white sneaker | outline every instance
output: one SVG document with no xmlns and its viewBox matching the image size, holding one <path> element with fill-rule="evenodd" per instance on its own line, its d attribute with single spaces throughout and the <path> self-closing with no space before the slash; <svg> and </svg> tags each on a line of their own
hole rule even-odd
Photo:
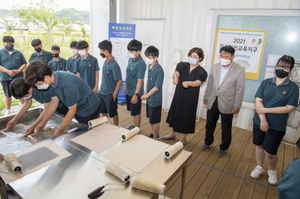
<svg viewBox="0 0 300 199">
<path fill-rule="evenodd" d="M 268 170 L 268 177 L 269 175 L 268 182 L 272 185 L 276 185 L 277 179 L 277 175 L 276 170 Z"/>
<path fill-rule="evenodd" d="M 250 177 L 254 178 L 255 179 L 259 178 L 261 174 L 262 175 L 264 173 L 264 169 L 260 166 L 256 166 L 254 170 L 251 172 Z"/>
<path fill-rule="evenodd" d="M 6 110 L 4 116 L 6 116 L 10 114 L 10 110 Z"/>
</svg>

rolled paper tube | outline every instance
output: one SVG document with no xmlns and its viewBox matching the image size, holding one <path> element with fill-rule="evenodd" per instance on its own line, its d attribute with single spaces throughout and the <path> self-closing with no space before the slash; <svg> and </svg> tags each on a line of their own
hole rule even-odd
<svg viewBox="0 0 300 199">
<path fill-rule="evenodd" d="M 165 193 L 166 186 L 162 184 L 158 184 L 154 183 L 142 178 L 136 176 L 132 178 L 131 183 L 132 187 L 136 188 L 137 189 L 147 191 L 152 193 L 161 194 L 159 195 L 164 195 Z"/>
<path fill-rule="evenodd" d="M 100 118 L 94 119 L 89 121 L 88 123 L 89 127 L 93 127 L 98 126 L 104 123 L 108 122 L 108 121 L 107 117 L 102 117 Z"/>
<path fill-rule="evenodd" d="M 138 133 L 139 133 L 140 129 L 141 128 L 136 127 L 132 129 L 127 132 L 122 134 L 122 140 L 125 141 L 129 139 Z"/>
<path fill-rule="evenodd" d="M 4 160 L 5 160 L 8 167 L 14 172 L 21 172 L 23 167 L 22 166 L 19 162 L 15 154 L 13 153 L 9 153 L 4 156 Z"/>
<path fill-rule="evenodd" d="M 111 161 L 109 161 L 109 162 L 105 164 L 105 167 L 106 171 L 107 171 L 114 175 L 124 182 L 126 182 L 130 179 L 130 175 L 121 168 L 120 167 L 120 166 Z"/>
<path fill-rule="evenodd" d="M 183 148 L 183 146 L 182 142 L 178 141 L 180 142 L 175 143 L 175 144 L 167 148 L 164 152 L 165 157 L 169 159 L 176 154 L 179 150 Z"/>
</svg>

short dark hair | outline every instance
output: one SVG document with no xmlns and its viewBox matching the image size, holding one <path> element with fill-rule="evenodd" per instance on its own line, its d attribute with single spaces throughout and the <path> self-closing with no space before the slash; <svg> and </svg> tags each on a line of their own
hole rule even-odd
<svg viewBox="0 0 300 199">
<path fill-rule="evenodd" d="M 88 42 L 85 41 L 85 40 L 82 40 L 78 41 L 78 42 L 76 46 L 76 48 L 81 50 L 82 49 L 88 48 L 89 46 Z"/>
<path fill-rule="evenodd" d="M 221 46 L 220 53 L 223 51 L 224 51 L 231 54 L 232 55 L 236 54 L 235 53 L 235 50 L 231 45 L 227 45 L 222 47 Z"/>
<path fill-rule="evenodd" d="M 128 43 L 127 48 L 128 50 L 137 51 L 141 51 L 142 47 L 142 43 L 139 41 L 134 39 L 132 40 Z"/>
<path fill-rule="evenodd" d="M 11 36 L 4 36 L 3 38 L 3 42 L 10 42 L 14 43 L 15 41 L 15 39 Z"/>
<path fill-rule="evenodd" d="M 71 48 L 75 47 L 75 49 L 78 42 L 76 41 L 72 41 L 70 44 L 70 48 Z"/>
<path fill-rule="evenodd" d="M 60 51 L 60 47 L 57 45 L 52 45 L 51 50 L 56 50 Z"/>
<path fill-rule="evenodd" d="M 197 47 L 192 48 L 188 53 L 188 57 L 189 56 L 193 53 L 195 52 L 199 57 L 200 61 L 201 62 L 204 58 L 204 53 L 202 49 Z"/>
<path fill-rule="evenodd" d="M 31 42 L 32 47 L 34 47 L 42 44 L 42 41 L 39 39 L 33 39 Z"/>
<path fill-rule="evenodd" d="M 104 41 L 100 42 L 99 41 L 98 48 L 102 50 L 107 50 L 111 55 L 112 49 L 112 43 L 111 42 L 107 40 L 102 40 Z"/>
<path fill-rule="evenodd" d="M 52 72 L 48 64 L 38 60 L 34 60 L 30 62 L 28 67 L 26 68 L 25 73 L 25 82 L 30 85 L 32 85 L 36 84 L 36 82 L 40 81 L 44 81 L 44 77 L 48 75 L 48 76 L 52 76 Z"/>
<path fill-rule="evenodd" d="M 144 51 L 145 56 L 152 56 L 154 58 L 159 56 L 159 51 L 156 47 L 152 46 L 149 46 L 145 51 L 145 53 Z"/>
<path fill-rule="evenodd" d="M 23 97 L 29 93 L 30 92 L 28 92 L 31 87 L 31 85 L 25 83 L 25 81 L 24 77 L 19 77 L 15 79 L 10 83 L 9 87 L 12 94 L 14 98 L 19 99 Z"/>
<path fill-rule="evenodd" d="M 279 65 L 283 68 L 288 69 L 290 69 L 290 71 L 293 69 L 295 62 L 294 58 L 292 56 L 284 55 L 277 61 L 276 66 Z"/>
</svg>

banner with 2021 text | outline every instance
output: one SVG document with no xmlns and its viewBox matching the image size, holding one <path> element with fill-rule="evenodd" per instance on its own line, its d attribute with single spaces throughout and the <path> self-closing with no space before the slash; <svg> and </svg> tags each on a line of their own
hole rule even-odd
<svg viewBox="0 0 300 199">
<path fill-rule="evenodd" d="M 264 45 L 266 41 L 266 31 L 256 30 L 227 29 L 222 28 L 218 28 L 217 32 L 213 58 L 213 62 L 214 64 L 219 62 L 219 52 L 222 47 L 226 45 L 231 45 L 235 50 L 235 56 L 234 61 L 242 66 L 245 70 L 246 78 L 251 79 L 258 79 L 260 68 L 262 57 L 263 55 Z"/>
</svg>

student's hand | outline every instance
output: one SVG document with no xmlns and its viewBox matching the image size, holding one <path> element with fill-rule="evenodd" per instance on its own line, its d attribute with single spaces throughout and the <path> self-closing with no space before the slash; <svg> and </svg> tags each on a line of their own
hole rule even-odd
<svg viewBox="0 0 300 199">
<path fill-rule="evenodd" d="M 116 94 L 114 93 L 112 94 L 113 100 L 115 103 L 117 96 L 117 92 Z"/>
<path fill-rule="evenodd" d="M 123 89 L 123 93 L 126 94 L 127 90 L 126 91 L 126 86 L 124 86 Z"/>
<path fill-rule="evenodd" d="M 4 155 L 2 154 L 0 154 L 0 159 L 4 159 Z"/>
<path fill-rule="evenodd" d="M 131 100 L 132 105 L 133 104 L 136 104 L 138 101 L 138 96 L 134 95 Z"/>
<path fill-rule="evenodd" d="M 232 114 L 236 114 L 239 113 L 240 109 L 241 108 L 235 107 L 233 107 L 232 110 Z"/>
<path fill-rule="evenodd" d="M 207 105 L 208 101 L 208 99 L 203 99 L 203 104 Z"/>
<path fill-rule="evenodd" d="M 13 70 L 15 73 L 15 75 L 20 73 L 21 72 L 23 71 L 21 70 Z"/>
<path fill-rule="evenodd" d="M 38 132 L 44 130 L 44 127 L 47 125 L 42 122 L 40 122 L 36 127 L 34 130 L 34 132 Z"/>
<path fill-rule="evenodd" d="M 30 126 L 26 131 L 25 136 L 35 133 L 34 132 L 35 127 L 34 126 Z"/>
<path fill-rule="evenodd" d="M 267 133 L 267 132 L 269 128 L 268 122 L 265 120 L 261 120 L 260 129 L 262 131 Z"/>
<path fill-rule="evenodd" d="M 9 75 L 12 77 L 14 77 L 16 75 L 15 70 L 8 70 L 7 73 Z"/>
<path fill-rule="evenodd" d="M 183 81 L 182 84 L 184 88 L 188 88 L 189 86 L 189 85 L 188 81 Z"/>
<path fill-rule="evenodd" d="M 148 95 L 146 94 L 145 94 L 141 96 L 141 99 L 144 100 L 148 99 Z"/>
<path fill-rule="evenodd" d="M 173 84 L 176 85 L 178 84 L 178 78 L 173 78 Z"/>
<path fill-rule="evenodd" d="M 98 93 L 98 87 L 96 87 L 98 86 L 94 87 L 93 91 L 96 93 Z"/>
<path fill-rule="evenodd" d="M 255 109 L 258 114 L 263 114 L 267 113 L 267 109 L 263 107 L 256 107 Z"/>
<path fill-rule="evenodd" d="M 7 129 L 8 128 L 12 127 L 16 125 L 17 121 L 16 121 L 13 119 L 9 121 L 6 125 Z"/>
<path fill-rule="evenodd" d="M 59 129 L 57 129 L 53 135 L 54 136 L 56 137 L 62 135 L 60 134 L 64 134 L 62 133 L 64 132 Z"/>
</svg>

